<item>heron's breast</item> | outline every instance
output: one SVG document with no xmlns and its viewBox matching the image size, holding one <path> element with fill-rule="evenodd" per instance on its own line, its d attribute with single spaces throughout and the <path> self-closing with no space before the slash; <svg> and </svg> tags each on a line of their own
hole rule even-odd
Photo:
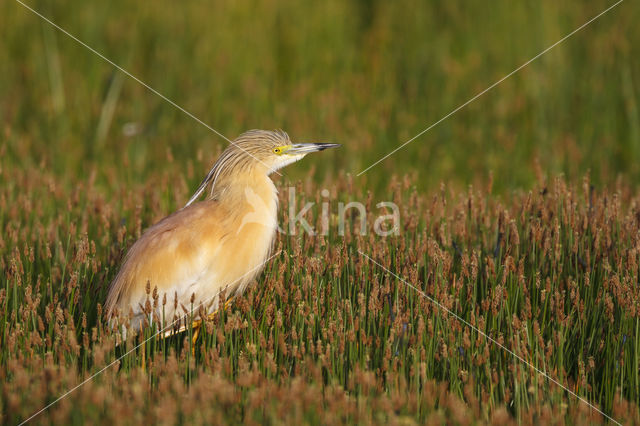
<svg viewBox="0 0 640 426">
<path fill-rule="evenodd" d="M 218 273 L 224 271 L 220 279 L 232 288 L 240 288 L 240 292 L 261 271 L 270 253 L 277 230 L 277 203 L 274 191 L 266 194 L 248 194 L 246 203 L 234 215 L 232 223 L 227 227 L 227 231 L 215 262 Z"/>
</svg>

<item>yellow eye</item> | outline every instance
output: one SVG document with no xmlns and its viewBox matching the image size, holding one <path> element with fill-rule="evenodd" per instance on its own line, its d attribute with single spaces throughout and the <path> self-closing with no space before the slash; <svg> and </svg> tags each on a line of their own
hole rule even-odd
<svg viewBox="0 0 640 426">
<path fill-rule="evenodd" d="M 273 149 L 273 152 L 276 154 L 280 154 L 281 152 L 281 148 L 277 147 Z"/>
</svg>

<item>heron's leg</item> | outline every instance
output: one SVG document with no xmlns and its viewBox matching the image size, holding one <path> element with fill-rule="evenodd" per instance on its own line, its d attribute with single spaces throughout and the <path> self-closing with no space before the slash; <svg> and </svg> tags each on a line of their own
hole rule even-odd
<svg viewBox="0 0 640 426">
<path fill-rule="evenodd" d="M 233 301 L 233 298 L 226 300 L 224 305 L 223 310 L 226 311 L 231 305 Z M 212 320 L 217 315 L 220 310 L 221 309 L 219 309 L 208 315 L 207 319 Z"/>
<path fill-rule="evenodd" d="M 201 320 L 197 320 L 192 323 L 192 329 L 193 333 L 192 338 L 192 344 L 195 345 L 200 333 L 200 331 L 202 324 Z"/>
<path fill-rule="evenodd" d="M 202 320 L 197 320 L 192 322 L 192 328 L 193 332 L 192 341 L 192 354 L 195 355 L 195 344 L 198 338 L 200 333 L 200 329 L 202 326 Z M 212 320 L 220 312 L 220 308 L 207 316 L 207 319 Z M 233 299 L 230 299 L 225 302 L 223 309 L 226 311 L 232 303 Z"/>
<path fill-rule="evenodd" d="M 202 327 L 202 323 L 199 319 L 198 321 L 194 321 L 192 325 L 192 340 L 191 344 L 192 356 L 196 357 L 195 356 L 195 345 L 200 333 L 201 325 Z"/>
<path fill-rule="evenodd" d="M 209 320 L 213 320 L 220 311 L 220 309 L 218 309 L 212 313 L 207 315 L 207 319 Z M 192 327 L 194 330 L 202 325 L 202 321 L 200 319 L 192 322 Z M 234 299 L 230 299 L 226 301 L 225 302 L 223 309 L 225 311 L 230 307 L 233 300 Z"/>
</svg>

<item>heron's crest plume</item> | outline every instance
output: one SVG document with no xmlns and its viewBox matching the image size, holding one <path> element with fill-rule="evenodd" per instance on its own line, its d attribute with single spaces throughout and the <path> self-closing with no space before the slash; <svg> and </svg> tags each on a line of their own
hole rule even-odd
<svg viewBox="0 0 640 426">
<path fill-rule="evenodd" d="M 281 130 L 270 131 L 253 129 L 245 132 L 239 136 L 228 146 L 215 163 L 194 194 L 184 207 L 187 207 L 200 197 L 207 187 L 211 186 L 210 193 L 213 197 L 216 182 L 223 176 L 233 174 L 250 167 L 264 167 L 267 174 L 272 172 L 285 165 L 273 164 L 278 155 L 274 150 L 280 147 L 291 146 L 291 141 L 287 133 Z"/>
</svg>

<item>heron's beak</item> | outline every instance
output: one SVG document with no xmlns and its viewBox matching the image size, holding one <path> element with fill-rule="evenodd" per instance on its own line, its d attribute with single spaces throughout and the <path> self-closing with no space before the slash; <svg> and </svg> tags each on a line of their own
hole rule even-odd
<svg viewBox="0 0 640 426">
<path fill-rule="evenodd" d="M 301 144 L 295 144 L 291 145 L 289 149 L 286 150 L 285 154 L 290 155 L 296 155 L 307 154 L 312 152 L 321 151 L 330 148 L 340 147 L 340 144 L 324 143 L 303 143 Z"/>
</svg>

